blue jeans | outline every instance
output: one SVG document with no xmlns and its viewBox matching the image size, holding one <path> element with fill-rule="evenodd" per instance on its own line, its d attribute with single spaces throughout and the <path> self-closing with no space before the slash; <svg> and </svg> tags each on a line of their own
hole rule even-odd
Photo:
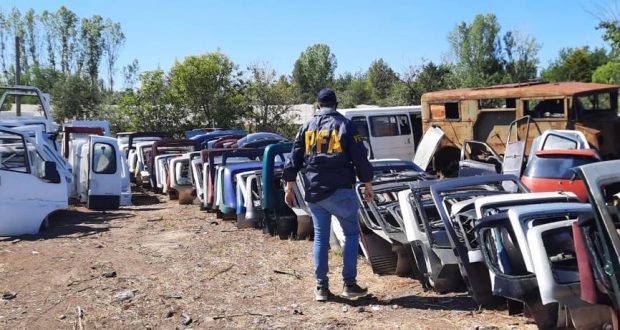
<svg viewBox="0 0 620 330">
<path fill-rule="evenodd" d="M 358 216 L 359 202 L 353 189 L 338 189 L 331 195 L 325 199 L 314 203 L 308 203 L 309 208 L 313 219 L 314 231 L 314 256 L 315 274 L 317 281 L 317 286 L 322 287 L 328 287 L 328 255 L 332 214 L 337 218 L 344 232 L 345 240 L 343 255 L 343 269 L 342 274 L 345 285 L 351 285 L 356 283 L 357 269 L 357 260 L 359 245 L 359 229 Z"/>
</svg>

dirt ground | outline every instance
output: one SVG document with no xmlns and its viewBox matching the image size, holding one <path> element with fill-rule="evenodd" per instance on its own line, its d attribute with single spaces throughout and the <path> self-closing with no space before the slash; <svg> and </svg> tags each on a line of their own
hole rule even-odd
<svg viewBox="0 0 620 330">
<path fill-rule="evenodd" d="M 164 197 L 151 194 L 138 193 L 133 196 L 135 205 L 111 212 L 92 212 L 77 206 L 54 216 L 48 229 L 40 235 L 0 240 L 0 327 L 9 329 L 85 329 L 100 328 L 115 329 L 252 328 L 401 329 L 444 329 L 448 328 L 487 329 L 536 328 L 531 322 L 522 317 L 508 316 L 506 310 L 478 311 L 473 301 L 464 294 L 441 295 L 424 291 L 417 281 L 407 278 L 373 275 L 368 264 L 360 257 L 358 281 L 370 288 L 372 296 L 366 299 L 349 301 L 344 299 L 322 303 L 313 301 L 312 242 L 287 240 L 266 236 L 259 230 L 237 230 L 232 223 L 216 219 L 215 215 L 200 211 L 197 205 L 181 205 Z M 330 253 L 330 275 L 332 290 L 341 290 L 341 257 L 335 253 Z"/>
</svg>

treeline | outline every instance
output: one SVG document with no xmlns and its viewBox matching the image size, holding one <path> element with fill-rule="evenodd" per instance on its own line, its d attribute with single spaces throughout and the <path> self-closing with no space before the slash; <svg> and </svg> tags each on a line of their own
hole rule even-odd
<svg viewBox="0 0 620 330">
<path fill-rule="evenodd" d="M 21 73 L 20 84 L 37 86 L 44 91 L 52 94 L 56 118 L 61 121 L 71 118 L 92 118 L 97 117 L 105 104 L 113 101 L 113 91 L 116 87 L 114 79 L 117 72 L 117 60 L 126 39 L 118 22 L 97 15 L 81 18 L 64 6 L 54 12 L 46 11 L 38 13 L 31 9 L 23 13 L 15 7 L 10 11 L 0 11 L 0 84 L 12 84 L 16 82 L 15 59 L 17 47 L 15 37 L 19 37 L 19 46 Z M 131 71 L 133 67 L 129 65 L 124 69 Z"/>
<path fill-rule="evenodd" d="M 6 84 L 15 80 L 15 68 L 14 61 L 16 46 L 14 37 L 20 37 L 20 61 L 22 69 L 23 81 L 33 81 L 37 79 L 43 69 L 54 71 L 65 76 L 87 77 L 93 85 L 99 83 L 99 73 L 101 67 L 105 67 L 107 74 L 107 89 L 114 90 L 114 78 L 119 52 L 125 41 L 125 37 L 119 23 L 97 15 L 87 18 L 79 18 L 75 13 L 63 6 L 55 12 L 45 11 L 38 13 L 31 9 L 22 14 L 16 7 L 9 12 L 5 12 L 0 9 L 0 66 L 2 70 L 1 81 Z"/>
<path fill-rule="evenodd" d="M 542 46 L 535 38 L 518 31 L 503 32 L 495 14 L 477 15 L 472 22 L 460 22 L 448 36 L 449 52 L 441 63 L 426 61 L 419 65 L 412 65 L 403 72 L 397 72 L 382 58 L 375 59 L 365 71 L 335 75 L 338 61 L 327 44 L 314 44 L 301 52 L 290 75 L 277 75 L 268 63 L 256 63 L 242 69 L 221 51 L 189 56 L 178 62 L 168 71 L 158 70 L 140 72 L 137 60 L 123 68 L 124 89 L 115 90 L 116 59 L 125 39 L 119 23 L 96 16 L 81 19 L 62 6 L 57 12 L 36 14 L 31 10 L 22 15 L 15 9 L 9 14 L 0 12 L 0 45 L 1 65 L 6 66 L 3 77 L 5 83 L 11 83 L 11 64 L 5 60 L 9 50 L 11 36 L 20 35 L 24 39 L 22 56 L 24 83 L 35 85 L 52 94 L 54 113 L 57 120 L 98 118 L 110 120 L 117 131 L 165 130 L 180 133 L 184 130 L 199 127 L 248 127 L 252 130 L 269 130 L 291 136 L 295 130 L 293 104 L 314 102 L 316 92 L 327 85 L 338 92 L 339 107 L 352 107 L 364 104 L 391 106 L 419 104 L 422 93 L 449 88 L 476 87 L 525 81 L 539 77 L 545 80 L 620 83 L 620 31 L 616 20 L 603 21 L 596 27 L 604 31 L 604 40 L 609 43 L 610 51 L 601 48 L 591 49 L 587 46 L 563 49 L 551 64 L 539 70 L 538 52 Z M 99 73 L 102 67 L 109 75 L 103 80 Z"/>
</svg>

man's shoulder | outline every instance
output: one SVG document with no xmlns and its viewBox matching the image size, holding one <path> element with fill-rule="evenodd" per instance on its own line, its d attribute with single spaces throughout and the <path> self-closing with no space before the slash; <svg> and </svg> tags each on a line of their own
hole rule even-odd
<svg viewBox="0 0 620 330">
<path fill-rule="evenodd" d="M 350 119 L 346 117 L 342 114 L 338 112 L 332 112 L 332 113 L 320 115 L 319 116 L 315 117 L 318 121 L 318 118 L 316 117 L 328 118 L 329 118 L 333 121 L 341 123 L 350 123 Z"/>
</svg>

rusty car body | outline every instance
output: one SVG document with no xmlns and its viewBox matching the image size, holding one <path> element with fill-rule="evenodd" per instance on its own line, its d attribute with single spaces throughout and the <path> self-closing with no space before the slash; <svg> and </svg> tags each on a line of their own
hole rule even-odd
<svg viewBox="0 0 620 330">
<path fill-rule="evenodd" d="M 435 170 L 441 171 L 450 167 L 454 168 L 459 159 L 461 146 L 464 140 L 475 140 L 488 143 L 498 154 L 504 154 L 511 123 L 518 118 L 530 116 L 531 122 L 528 135 L 526 125 L 520 125 L 517 129 L 519 136 L 526 135 L 526 155 L 531 145 L 532 140 L 548 129 L 573 129 L 583 132 L 591 146 L 598 149 L 602 159 L 611 159 L 620 157 L 620 144 L 614 143 L 620 138 L 620 117 L 618 117 L 618 86 L 603 84 L 575 82 L 548 83 L 544 82 L 527 82 L 478 88 L 466 88 L 425 93 L 421 98 L 422 108 L 423 128 L 425 132 L 432 128 L 441 128 L 446 135 L 434 156 Z"/>
</svg>

